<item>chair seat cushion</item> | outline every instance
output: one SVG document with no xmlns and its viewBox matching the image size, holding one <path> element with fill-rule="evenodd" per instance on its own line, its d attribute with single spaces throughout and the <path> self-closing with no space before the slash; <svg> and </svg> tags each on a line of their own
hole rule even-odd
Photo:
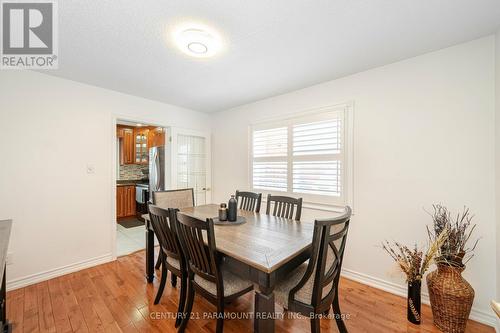
<svg viewBox="0 0 500 333">
<path fill-rule="evenodd" d="M 253 286 L 253 285 L 250 281 L 243 279 L 236 275 L 223 268 L 222 267 L 221 272 L 223 278 L 224 292 L 224 297 L 227 297 L 233 295 Z M 217 288 L 215 283 L 207 280 L 198 275 L 194 275 L 194 282 L 207 291 L 211 294 L 215 296 Z"/>
<path fill-rule="evenodd" d="M 180 271 L 180 264 L 179 260 L 176 259 L 169 256 L 167 256 L 166 260 L 168 264 L 172 266 Z"/>
<path fill-rule="evenodd" d="M 305 274 L 307 269 L 308 261 L 307 261 L 295 269 L 285 278 L 277 284 L 274 291 L 275 297 L 275 301 L 279 304 L 285 308 L 288 308 L 288 299 L 290 290 L 297 286 L 300 281 Z M 294 300 L 310 305 L 312 302 L 312 298 L 314 279 L 314 272 L 303 287 L 295 293 Z M 331 290 L 333 282 L 331 282 L 323 288 L 322 295 L 324 298 Z"/>
</svg>

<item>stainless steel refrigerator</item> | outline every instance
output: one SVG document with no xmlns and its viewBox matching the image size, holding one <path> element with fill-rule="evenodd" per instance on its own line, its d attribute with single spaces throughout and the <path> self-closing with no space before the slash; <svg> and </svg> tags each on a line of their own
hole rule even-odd
<svg viewBox="0 0 500 333">
<path fill-rule="evenodd" d="M 154 147 L 149 149 L 149 180 L 150 184 L 149 189 L 150 197 L 152 197 L 152 193 L 156 191 L 160 191 L 165 190 L 165 149 L 164 145 L 159 147 Z"/>
</svg>

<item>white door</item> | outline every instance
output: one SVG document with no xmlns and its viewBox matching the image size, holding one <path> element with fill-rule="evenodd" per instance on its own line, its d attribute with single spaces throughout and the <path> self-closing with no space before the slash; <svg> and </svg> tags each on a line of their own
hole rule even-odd
<svg viewBox="0 0 500 333">
<path fill-rule="evenodd" d="M 194 188 L 194 193 L 195 205 L 203 205 L 211 202 L 211 194 L 210 190 L 211 182 L 210 157 L 210 140 L 207 134 L 177 129 L 173 130 L 172 136 L 173 156 L 175 157 L 172 170 L 173 172 L 172 177 L 175 188 Z"/>
</svg>

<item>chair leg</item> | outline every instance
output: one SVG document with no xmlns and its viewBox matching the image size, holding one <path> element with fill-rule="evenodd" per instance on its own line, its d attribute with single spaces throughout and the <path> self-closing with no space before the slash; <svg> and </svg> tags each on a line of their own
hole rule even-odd
<svg viewBox="0 0 500 333">
<path fill-rule="evenodd" d="M 183 318 L 178 330 L 179 333 L 183 333 L 184 332 L 190 318 L 193 304 L 194 300 L 194 295 L 195 291 L 190 280 L 188 283 L 187 291 L 188 295 L 186 302 L 186 306 L 184 310 L 184 312 L 182 316 Z"/>
<path fill-rule="evenodd" d="M 165 265 L 162 265 L 161 282 L 158 290 L 154 302 L 155 305 L 159 303 L 161 298 L 166 284 L 167 276 L 167 270 Z"/>
<path fill-rule="evenodd" d="M 311 333 L 320 333 L 320 320 L 318 316 L 317 315 L 313 315 L 315 316 L 310 319 Z"/>
<path fill-rule="evenodd" d="M 157 260 L 157 261 L 155 265 L 155 269 L 159 269 L 161 264 L 162 264 L 163 258 L 163 253 L 161 249 L 160 250 L 159 254 Z"/>
<path fill-rule="evenodd" d="M 176 275 L 172 273 L 171 276 L 171 285 L 174 287 L 176 287 L 177 283 L 177 277 Z"/>
<path fill-rule="evenodd" d="M 338 288 L 336 288 L 335 295 L 332 306 L 333 311 L 337 326 L 340 333 L 348 333 L 347 329 L 344 322 L 342 318 L 342 314 L 340 309 L 338 293 Z"/>
<path fill-rule="evenodd" d="M 181 277 L 181 281 L 180 294 L 179 300 L 178 311 L 176 320 L 175 325 L 176 329 L 181 324 L 182 320 L 182 314 L 183 314 L 186 301 L 187 281 L 187 274 L 183 274 Z"/>
<path fill-rule="evenodd" d="M 216 329 L 216 333 L 221 333 L 223 332 L 224 314 L 224 300 L 222 299 L 218 301 L 217 308 L 217 318 Z"/>
</svg>

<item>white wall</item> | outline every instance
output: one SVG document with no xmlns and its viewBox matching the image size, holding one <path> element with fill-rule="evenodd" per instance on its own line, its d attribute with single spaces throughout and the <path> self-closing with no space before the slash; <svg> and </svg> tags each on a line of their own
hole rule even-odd
<svg viewBox="0 0 500 333">
<path fill-rule="evenodd" d="M 0 76 L 0 132 L 3 138 L 0 142 L 1 166 L 0 179 L 0 219 L 14 219 L 9 251 L 13 254 L 13 264 L 8 267 L 8 285 L 14 287 L 69 270 L 111 259 L 112 250 L 111 241 L 114 233 L 112 227 L 113 167 L 113 114 L 155 124 L 207 130 L 208 115 L 197 112 L 58 78 L 39 73 L 26 71 L 1 71 Z M 89 163 L 95 167 L 95 174 L 87 174 L 86 168 Z"/>
<path fill-rule="evenodd" d="M 403 292 L 404 279 L 397 274 L 390 258 L 377 246 L 385 239 L 401 241 L 411 245 L 415 240 L 424 246 L 426 239 L 425 226 L 432 221 L 422 208 L 431 209 L 431 204 L 441 202 L 454 211 L 466 205 L 474 212 L 477 225 L 476 236 L 482 237 L 474 259 L 470 262 L 464 275 L 475 288 L 476 295 L 472 317 L 491 324 L 495 321 L 488 304 L 496 290 L 494 164 L 494 37 L 491 36 L 343 78 L 214 114 L 212 121 L 214 202 L 224 202 L 234 190 L 248 188 L 247 130 L 250 123 L 268 118 L 354 100 L 354 212 L 345 260 L 345 268 L 350 276 L 389 290 Z M 305 214 L 310 218 L 324 216 L 325 212 L 309 211 Z"/>
</svg>

